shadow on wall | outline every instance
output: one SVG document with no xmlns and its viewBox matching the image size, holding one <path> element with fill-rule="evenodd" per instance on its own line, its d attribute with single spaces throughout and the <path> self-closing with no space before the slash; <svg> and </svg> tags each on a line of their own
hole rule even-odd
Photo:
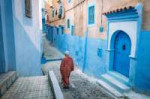
<svg viewBox="0 0 150 99">
<path fill-rule="evenodd" d="M 1 35 L 0 33 L 1 37 L 1 41 L 0 39 L 1 44 L 0 51 L 1 49 L 0 55 L 2 59 L 3 56 L 2 62 L 0 62 L 1 66 L 2 66 L 1 69 L 3 68 L 3 69 L 2 73 L 3 72 L 11 71 L 16 69 L 15 64 L 16 60 L 15 62 L 15 50 L 14 39 L 13 20 L 12 5 L 12 1 L 8 0 L 1 0 L 0 3 L 0 13 L 1 19 L 0 26 L 1 24 L 0 28 L 2 29 L 0 29 Z"/>
<path fill-rule="evenodd" d="M 21 76 L 35 76 L 40 75 L 42 74 L 41 67 L 41 47 L 40 36 L 41 31 L 39 27 L 39 13 L 38 11 L 39 9 L 37 0 L 34 0 L 32 1 L 32 17 L 31 19 L 26 17 L 25 14 L 25 7 L 24 0 L 14 0 L 13 3 L 13 7 L 14 17 L 13 15 L 14 23 L 14 28 L 15 40 L 16 58 L 16 69 L 20 77 Z M 37 11 L 35 12 L 33 12 L 33 11 Z"/>
<path fill-rule="evenodd" d="M 16 26 L 15 37 L 16 53 L 16 66 L 17 72 L 18 72 L 20 76 L 31 76 L 40 75 L 42 74 L 41 69 L 41 54 L 40 50 L 36 47 L 37 46 L 33 44 L 33 42 L 29 36 L 28 35 L 26 30 L 25 32 L 24 25 L 23 27 L 19 21 L 18 21 L 16 17 L 14 18 L 15 20 L 15 28 Z M 34 36 L 33 39 L 35 39 Z"/>
<path fill-rule="evenodd" d="M 8 67 L 8 71 L 16 70 L 16 65 L 15 61 L 16 63 L 15 56 L 15 46 L 14 42 L 15 44 L 14 38 L 14 34 L 13 30 L 14 32 L 13 21 L 13 16 L 12 7 L 12 3 L 13 1 L 8 0 L 4 0 L 5 4 L 4 8 L 5 12 L 4 11 L 5 15 L 5 20 L 6 32 L 6 36 L 5 34 L 6 42 L 5 40 L 6 44 L 5 42 L 7 49 L 6 48 L 7 55 L 7 59 L 8 65 L 7 63 Z"/>
<path fill-rule="evenodd" d="M 2 27 L 1 14 L 1 6 L 0 9 L 0 73 L 3 73 L 5 70 L 5 64 L 4 55 L 4 51 L 3 40 Z"/>
</svg>

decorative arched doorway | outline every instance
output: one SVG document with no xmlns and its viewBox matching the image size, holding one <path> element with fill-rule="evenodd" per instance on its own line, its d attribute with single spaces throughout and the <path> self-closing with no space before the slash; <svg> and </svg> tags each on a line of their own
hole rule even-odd
<svg viewBox="0 0 150 99">
<path fill-rule="evenodd" d="M 131 41 L 129 37 L 125 32 L 121 31 L 119 31 L 116 36 L 114 42 L 114 58 L 113 67 L 114 71 L 118 72 L 126 76 L 127 77 L 129 77 L 130 61 L 129 54 L 130 56 L 131 48 Z"/>
</svg>

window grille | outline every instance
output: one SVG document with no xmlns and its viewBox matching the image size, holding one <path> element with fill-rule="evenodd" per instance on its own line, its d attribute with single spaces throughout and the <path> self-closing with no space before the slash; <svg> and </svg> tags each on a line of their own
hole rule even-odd
<svg viewBox="0 0 150 99">
<path fill-rule="evenodd" d="M 88 11 L 88 24 L 94 24 L 95 20 L 95 6 L 90 6 L 88 9 L 89 13 Z"/>
</svg>

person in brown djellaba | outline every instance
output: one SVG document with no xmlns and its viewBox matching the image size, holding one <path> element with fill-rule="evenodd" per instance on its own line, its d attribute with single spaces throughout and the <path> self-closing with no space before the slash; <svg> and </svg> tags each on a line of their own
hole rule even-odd
<svg viewBox="0 0 150 99">
<path fill-rule="evenodd" d="M 74 69 L 74 64 L 73 60 L 69 55 L 69 51 L 66 51 L 65 54 L 65 56 L 62 61 L 60 67 L 60 71 L 62 78 L 62 82 L 63 88 L 68 89 L 69 87 L 69 82 L 70 84 L 69 80 L 70 74 Z"/>
</svg>

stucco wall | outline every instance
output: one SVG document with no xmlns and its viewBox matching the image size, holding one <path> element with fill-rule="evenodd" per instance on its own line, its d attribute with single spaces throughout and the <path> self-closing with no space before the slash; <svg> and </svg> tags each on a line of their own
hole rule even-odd
<svg viewBox="0 0 150 99">
<path fill-rule="evenodd" d="M 65 26 L 66 27 L 65 24 L 64 24 L 69 16 L 73 24 L 75 24 L 75 34 L 79 36 L 84 36 L 84 32 L 88 29 L 89 32 L 88 37 L 92 38 L 96 38 L 105 39 L 107 38 L 107 20 L 105 16 L 103 14 L 102 17 L 102 25 L 104 28 L 104 32 L 100 33 L 99 30 L 100 25 L 101 27 L 101 14 L 104 12 L 111 11 L 109 10 L 120 8 L 123 6 L 125 7 L 127 4 L 127 6 L 129 5 L 134 6 L 139 2 L 143 3 L 144 7 L 143 22 L 143 28 L 144 30 L 148 30 L 150 29 L 149 25 L 150 23 L 149 19 L 150 13 L 149 1 L 145 0 L 120 0 L 116 2 L 116 0 L 103 0 L 103 5 L 102 4 L 102 0 L 83 0 L 79 0 L 71 1 L 69 4 L 67 0 L 63 0 L 63 4 L 65 8 L 65 19 L 58 20 L 51 23 L 49 24 L 57 26 L 60 25 L 60 24 Z M 96 14 L 95 16 L 96 22 L 95 26 L 91 27 L 87 27 L 87 6 L 94 2 L 96 5 Z M 65 33 L 70 33 L 70 31 L 66 28 L 65 27 Z M 58 5 L 57 3 L 53 3 L 55 7 L 56 9 Z M 81 1 L 82 3 L 76 7 L 75 6 L 80 3 Z M 56 2 L 58 0 L 53 0 L 53 2 Z M 101 7 L 103 6 L 103 8 Z M 103 9 L 103 11 L 101 10 Z M 85 2 L 82 2 L 83 1 Z M 76 8 L 73 8 L 74 7 Z"/>
<path fill-rule="evenodd" d="M 2 27 L 3 44 L 4 46 L 4 53 L 3 51 L 4 57 L 6 59 L 2 60 L 5 62 L 5 72 L 9 71 L 10 70 L 14 70 L 16 69 L 15 65 L 16 67 L 15 62 L 15 51 L 14 36 L 13 21 L 12 6 L 12 1 L 8 0 L 1 0 L 0 3 L 1 11 Z"/>
<path fill-rule="evenodd" d="M 149 63 L 150 59 L 150 51 L 149 53 L 150 49 L 150 38 L 149 40 L 150 36 L 150 31 L 142 31 L 141 33 L 141 37 L 139 45 L 138 58 L 138 63 L 137 63 L 138 65 L 136 66 L 135 81 L 135 87 L 136 85 L 135 89 L 139 89 L 137 90 L 141 91 L 145 90 L 145 92 L 150 92 L 150 82 L 149 84 L 150 76 L 150 72 L 149 74 L 150 68 L 150 61 Z"/>
<path fill-rule="evenodd" d="M 31 0 L 32 8 L 32 18 L 27 18 L 25 15 L 25 7 L 24 0 L 14 0 L 13 3 L 13 10 L 14 28 L 15 40 L 16 58 L 16 66 L 17 72 L 18 72 L 20 76 L 24 76 L 39 75 L 41 74 L 40 66 L 41 52 L 41 29 L 42 29 L 40 24 L 42 24 L 41 21 L 42 21 L 42 17 L 40 17 L 41 8 L 38 7 L 40 7 L 39 0 Z"/>
<path fill-rule="evenodd" d="M 4 51 L 3 39 L 2 28 L 1 14 L 1 4 L 0 7 L 0 65 L 1 65 L 0 69 L 0 73 L 4 72 L 5 70 L 5 64 Z"/>
<path fill-rule="evenodd" d="M 143 1 L 144 8 L 143 21 L 143 29 L 146 30 L 150 30 L 150 19 L 149 21 L 150 15 L 150 8 L 149 4 L 150 6 L 150 1 L 148 0 L 143 0 L 144 2 Z"/>
</svg>

